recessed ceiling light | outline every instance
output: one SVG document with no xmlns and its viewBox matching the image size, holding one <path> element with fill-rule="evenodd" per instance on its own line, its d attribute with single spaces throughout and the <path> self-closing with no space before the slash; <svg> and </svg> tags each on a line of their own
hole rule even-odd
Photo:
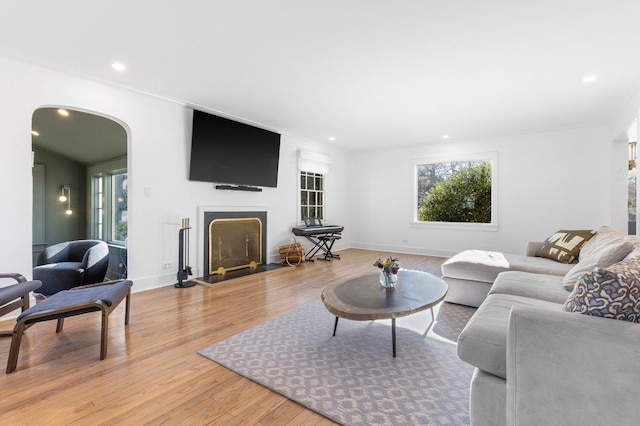
<svg viewBox="0 0 640 426">
<path fill-rule="evenodd" d="M 65 109 L 64 109 L 61 108 L 56 111 L 62 116 L 67 117 L 69 116 L 69 112 Z"/>
<path fill-rule="evenodd" d="M 331 136 L 330 138 L 329 136 L 329 141 L 334 141 L 337 139 L 335 137 Z"/>
<path fill-rule="evenodd" d="M 449 139 L 450 136 L 447 134 L 443 134 L 442 137 L 444 139 Z"/>
<path fill-rule="evenodd" d="M 117 71 L 123 71 L 127 68 L 126 67 L 123 63 L 118 62 L 114 62 L 113 64 L 112 62 L 112 68 Z"/>
<path fill-rule="evenodd" d="M 589 75 L 587 76 L 586 76 L 582 79 L 583 83 L 591 83 L 595 82 L 597 78 L 596 77 L 595 75 Z"/>
<path fill-rule="evenodd" d="M 31 133 L 32 135 L 38 137 L 36 136 L 40 136 L 39 132 L 35 130 L 32 130 Z"/>
</svg>

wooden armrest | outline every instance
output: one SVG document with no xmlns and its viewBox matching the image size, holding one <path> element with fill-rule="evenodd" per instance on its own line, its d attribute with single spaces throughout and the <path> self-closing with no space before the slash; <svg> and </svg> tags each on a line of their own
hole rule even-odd
<svg viewBox="0 0 640 426">
<path fill-rule="evenodd" d="M 0 273 L 0 278 L 12 278 L 18 282 L 26 282 L 27 280 L 23 275 L 16 273 Z"/>
</svg>

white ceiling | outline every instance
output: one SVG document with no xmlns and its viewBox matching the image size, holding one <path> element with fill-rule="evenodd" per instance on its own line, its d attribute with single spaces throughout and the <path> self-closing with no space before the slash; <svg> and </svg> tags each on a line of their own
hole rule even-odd
<svg viewBox="0 0 640 426">
<path fill-rule="evenodd" d="M 198 108 L 221 112 L 272 129 L 320 141 L 335 136 L 335 144 L 352 149 L 440 142 L 446 132 L 453 141 L 609 123 L 640 85 L 640 1 L 636 0 L 386 0 L 256 0 L 54 1 L 32 0 L 7 2 L 0 11 L 0 53 L 111 82 L 180 101 Z M 128 70 L 118 74 L 109 65 L 116 60 L 125 63 Z M 583 76 L 597 75 L 595 83 L 583 84 Z"/>
<path fill-rule="evenodd" d="M 39 133 L 31 137 L 33 145 L 52 151 L 85 165 L 94 165 L 104 161 L 127 157 L 127 137 L 125 129 L 119 124 L 107 118 L 79 111 L 69 110 L 67 116 L 61 116 L 56 108 L 45 108 L 38 108 L 32 115 L 32 129 Z"/>
</svg>

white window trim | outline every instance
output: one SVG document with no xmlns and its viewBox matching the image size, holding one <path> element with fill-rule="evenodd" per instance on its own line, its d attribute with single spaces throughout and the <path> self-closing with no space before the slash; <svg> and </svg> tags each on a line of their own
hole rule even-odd
<svg viewBox="0 0 640 426">
<path fill-rule="evenodd" d="M 297 216 L 298 224 L 303 224 L 304 219 L 301 215 L 301 195 L 300 180 L 302 172 L 311 173 L 321 174 L 317 172 L 311 172 L 307 170 L 297 170 L 297 208 Z M 324 223 L 328 223 L 327 220 L 328 215 L 327 212 L 327 175 L 323 174 L 322 173 L 323 179 L 323 206 L 324 218 L 320 218 Z"/>
<path fill-rule="evenodd" d="M 326 177 L 329 174 L 332 162 L 331 156 L 301 149 L 297 150 L 297 158 L 298 172 L 304 171 L 322 174 Z"/>
<path fill-rule="evenodd" d="M 121 173 L 127 171 L 127 158 L 121 158 L 94 165 L 87 167 L 87 182 L 92 182 L 87 187 L 88 194 L 87 195 L 88 204 L 87 208 L 90 213 L 90 219 L 87 224 L 87 230 L 89 235 L 93 238 L 97 238 L 95 225 L 96 223 L 95 214 L 96 206 L 93 197 L 93 193 L 94 177 L 98 175 L 102 175 L 105 186 L 103 196 L 105 197 L 111 192 L 107 192 L 111 184 L 111 179 L 107 179 L 107 175 Z M 126 243 L 119 241 L 114 241 L 110 239 L 111 233 L 111 201 L 103 200 L 103 210 L 104 214 L 103 221 L 103 239 L 109 244 L 125 247 Z"/>
<path fill-rule="evenodd" d="M 329 212 L 328 208 L 328 194 L 327 187 L 332 163 L 332 159 L 330 155 L 323 154 L 303 149 L 298 149 L 296 153 L 297 157 L 297 178 L 296 189 L 297 193 L 296 214 L 298 224 L 303 224 L 303 219 L 301 216 L 301 197 L 300 178 L 301 172 L 317 173 L 323 175 L 323 182 L 324 186 L 323 193 L 324 200 L 323 205 L 324 217 L 323 221 L 328 223 Z"/>
<path fill-rule="evenodd" d="M 413 169 L 413 195 L 411 228 L 431 229 L 454 230 L 482 231 L 493 232 L 499 231 L 498 209 L 499 205 L 498 200 L 498 188 L 499 184 L 498 163 L 498 152 L 486 152 L 482 153 L 473 153 L 456 155 L 428 157 L 424 158 L 414 159 L 412 163 Z M 480 161 L 481 160 L 489 161 L 491 164 L 491 198 L 492 202 L 491 209 L 491 223 L 434 222 L 419 221 L 417 210 L 418 197 L 417 190 L 417 166 L 424 164 L 451 162 Z"/>
</svg>

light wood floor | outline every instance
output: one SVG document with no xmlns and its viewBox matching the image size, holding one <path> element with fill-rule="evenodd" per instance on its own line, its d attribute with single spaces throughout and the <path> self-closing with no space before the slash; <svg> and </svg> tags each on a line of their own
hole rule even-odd
<svg viewBox="0 0 640 426">
<path fill-rule="evenodd" d="M 171 286 L 133 294 L 130 325 L 124 328 L 124 302 L 111 316 L 107 359 L 99 361 L 99 344 L 100 314 L 94 313 L 66 319 L 64 332 L 55 334 L 55 321 L 37 324 L 29 329 L 23 340 L 16 372 L 4 375 L 10 338 L 0 338 L 0 424 L 124 424 L 128 425 L 159 424 L 288 425 L 329 425 L 333 422 L 197 354 L 200 349 L 300 306 L 319 299 L 323 287 L 333 281 L 376 272 L 372 264 L 378 258 L 386 258 L 387 253 L 351 249 L 340 252 L 342 259 L 329 262 L 319 261 L 206 286 L 178 289 Z M 444 258 L 399 254 L 400 263 L 403 268 L 428 271 L 438 275 Z M 12 329 L 14 321 L 2 321 L 0 329 Z"/>
</svg>

